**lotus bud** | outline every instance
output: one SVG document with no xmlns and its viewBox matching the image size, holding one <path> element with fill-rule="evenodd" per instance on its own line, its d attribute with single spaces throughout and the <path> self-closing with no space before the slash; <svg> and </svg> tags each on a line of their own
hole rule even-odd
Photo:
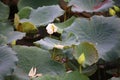
<svg viewBox="0 0 120 80">
<path fill-rule="evenodd" d="M 116 12 L 120 12 L 120 8 L 117 6 L 113 6 L 113 7 Z"/>
<path fill-rule="evenodd" d="M 83 52 L 79 57 L 78 60 L 78 62 L 81 66 L 85 61 L 85 56 Z"/>
<path fill-rule="evenodd" d="M 116 13 L 111 7 L 109 10 L 109 14 L 112 16 L 116 15 Z"/>
</svg>

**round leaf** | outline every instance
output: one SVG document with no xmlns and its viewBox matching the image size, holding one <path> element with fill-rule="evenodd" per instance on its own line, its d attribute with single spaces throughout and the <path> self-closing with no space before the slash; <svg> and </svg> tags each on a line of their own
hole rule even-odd
<svg viewBox="0 0 120 80">
<path fill-rule="evenodd" d="M 18 8 L 20 9 L 27 6 L 34 8 L 39 8 L 37 7 L 42 6 L 53 5 L 58 4 L 58 1 L 60 0 L 33 0 L 35 1 L 31 0 L 20 0 L 18 4 Z"/>
<path fill-rule="evenodd" d="M 48 6 L 38 7 L 37 9 L 33 10 L 32 11 L 29 17 L 29 19 L 24 19 L 20 21 L 24 22 L 27 21 L 31 22 L 36 25 L 38 26 L 43 25 L 45 25 L 49 23 L 54 21 L 54 19 L 62 15 L 64 12 L 58 5 L 51 5 L 53 6 Z"/>
<path fill-rule="evenodd" d="M 6 4 L 5 6 L 0 0 L 0 21 L 3 21 L 8 19 L 9 13 L 9 8 Z"/>
<path fill-rule="evenodd" d="M 72 6 L 72 10 L 75 12 L 84 12 L 82 11 L 91 12 L 96 12 L 101 11 L 109 9 L 108 8 L 113 6 L 113 1 L 111 0 L 103 0 L 105 1 L 101 0 L 72 0 L 69 2 L 69 6 Z"/>
<path fill-rule="evenodd" d="M 67 36 L 67 33 L 71 32 L 75 34 L 79 39 L 80 42 L 86 41 L 91 42 L 95 45 L 96 45 L 97 51 L 98 49 L 99 57 L 102 58 L 103 58 L 104 54 L 110 54 L 106 52 L 109 52 L 113 47 L 117 46 L 116 45 L 119 41 L 120 31 L 120 27 L 119 22 L 120 24 L 120 19 L 113 17 L 107 17 L 99 16 L 95 16 L 91 18 L 90 17 L 90 21 L 89 19 L 81 18 L 76 19 L 73 24 L 69 27 L 65 29 L 66 33 L 65 33 Z"/>
<path fill-rule="evenodd" d="M 49 74 L 60 74 L 64 72 L 65 70 L 63 66 L 63 65 L 60 64 L 56 62 L 52 61 L 51 56 L 50 58 L 50 54 L 49 52 L 39 48 L 34 47 L 20 46 L 14 46 L 14 48 L 13 48 L 17 53 L 17 55 L 19 59 L 18 66 L 23 69 L 26 73 L 28 73 L 32 67 L 36 67 L 38 72 L 38 73 L 42 73 L 44 74 L 48 73 Z"/>
<path fill-rule="evenodd" d="M 79 73 L 81 72 L 75 71 L 74 72 L 68 73 L 67 72 L 64 76 L 59 79 L 62 80 L 88 80 L 90 79 L 86 76 L 82 74 Z"/>
<path fill-rule="evenodd" d="M 0 35 L 0 45 L 3 44 L 5 44 L 7 42 L 7 38 L 1 34 Z"/>
<path fill-rule="evenodd" d="M 44 76 L 33 79 L 34 80 L 57 80 L 56 76 L 46 75 Z"/>
<path fill-rule="evenodd" d="M 32 7 L 25 7 L 21 9 L 18 13 L 18 14 L 20 17 L 20 19 L 25 18 L 29 18 L 29 16 L 31 12 L 33 9 Z"/>
<path fill-rule="evenodd" d="M 25 34 L 20 32 L 18 32 L 13 30 L 13 26 L 9 23 L 0 23 L 0 34 L 6 37 L 7 39 L 8 44 L 9 43 L 14 40 L 21 39 L 24 35 L 25 37 Z"/>
<path fill-rule="evenodd" d="M 63 35 L 62 37 L 62 41 L 51 38 L 47 37 L 38 41 L 34 42 L 36 45 L 45 49 L 52 50 L 53 48 L 57 48 L 57 46 L 59 46 L 63 47 L 61 46 L 66 47 L 72 47 L 73 45 L 77 45 L 79 43 L 75 35 L 71 33 L 67 35 Z"/>
<path fill-rule="evenodd" d="M 86 65 L 84 66 L 88 65 L 89 66 L 97 62 L 98 60 L 98 54 L 96 49 L 93 44 L 87 42 L 83 42 L 81 43 L 77 46 L 75 46 L 75 49 L 73 54 L 78 61 L 80 55 L 81 56 L 83 54 L 84 54 L 85 60 L 83 64 L 80 65 Z"/>
<path fill-rule="evenodd" d="M 62 33 L 64 28 L 67 28 L 68 27 L 74 22 L 75 18 L 74 16 L 72 17 L 66 21 L 61 23 L 55 23 L 55 24 L 58 28 L 59 31 L 58 32 L 60 31 Z"/>
<path fill-rule="evenodd" d="M 75 72 L 68 73 L 64 73 L 64 75 L 60 76 L 46 75 L 39 78 L 39 77 L 35 79 L 32 80 L 89 80 L 89 78 L 88 77 L 84 75 L 79 73 L 78 71 L 73 71 Z"/>
<path fill-rule="evenodd" d="M 18 60 L 16 56 L 15 57 L 15 52 L 10 48 L 7 46 L 0 46 L 0 77 L 1 75 L 0 80 L 5 80 L 3 78 L 8 75 L 11 75 L 12 73 L 13 68 L 14 70 L 15 64 Z"/>
</svg>

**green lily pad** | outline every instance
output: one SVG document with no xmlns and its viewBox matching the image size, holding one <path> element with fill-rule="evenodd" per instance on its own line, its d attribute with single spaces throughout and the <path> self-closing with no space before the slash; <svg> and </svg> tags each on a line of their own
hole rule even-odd
<svg viewBox="0 0 120 80">
<path fill-rule="evenodd" d="M 88 77 L 84 75 L 79 73 L 78 71 L 73 71 L 75 72 L 67 73 L 62 77 L 61 76 L 60 80 L 89 80 L 89 78 Z"/>
<path fill-rule="evenodd" d="M 85 62 L 82 64 L 85 66 L 90 66 L 94 64 L 98 61 L 99 57 L 98 59 L 98 54 L 96 49 L 93 44 L 87 42 L 83 42 L 81 43 L 77 46 L 75 46 L 75 49 L 73 54 L 77 61 L 79 57 L 83 52 L 85 56 Z"/>
<path fill-rule="evenodd" d="M 101 16 L 95 16 L 91 18 L 90 17 L 90 21 L 89 19 L 81 18 L 76 19 L 72 25 L 64 30 L 65 31 L 67 32 L 64 35 L 70 32 L 74 33 L 79 39 L 80 42 L 86 42 L 84 41 L 91 42 L 95 45 L 97 50 L 98 50 L 99 58 L 103 58 L 104 54 L 108 54 L 110 53 L 106 53 L 113 49 L 119 41 L 120 31 L 120 27 L 119 22 L 120 24 L 120 19 L 113 17 L 108 17 L 108 18 Z"/>
<path fill-rule="evenodd" d="M 12 80 L 29 80 L 31 79 L 27 76 L 29 75 L 27 74 L 21 69 L 17 67 L 14 69 L 13 75 L 12 73 L 11 77 L 12 75 Z"/>
<path fill-rule="evenodd" d="M 55 24 L 58 28 L 59 31 L 58 32 L 60 31 L 62 33 L 64 28 L 67 28 L 68 27 L 74 22 L 75 18 L 74 16 L 72 17 L 66 21 L 61 23 L 55 23 Z"/>
<path fill-rule="evenodd" d="M 0 21 L 4 21 L 8 19 L 9 13 L 9 7 L 8 6 L 4 4 L 0 1 Z"/>
<path fill-rule="evenodd" d="M 66 71 L 65 70 L 65 69 L 62 64 L 60 64 L 56 62 L 51 59 L 50 54 L 48 51 L 35 47 L 20 46 L 14 46 L 13 50 L 14 49 L 17 53 L 18 59 L 19 59 L 18 66 L 22 69 L 27 73 L 29 72 L 32 67 L 36 67 L 37 69 L 37 71 L 38 73 L 47 74 L 45 73 L 49 74 L 58 75 L 56 74 L 61 74 Z"/>
<path fill-rule="evenodd" d="M 82 73 L 86 75 L 87 76 L 92 76 L 97 70 L 97 65 L 95 64 L 93 65 L 82 69 Z"/>
<path fill-rule="evenodd" d="M 57 5 L 53 5 L 51 6 L 47 6 L 39 7 L 36 9 L 32 10 L 31 15 L 30 13 L 29 19 L 25 19 L 21 20 L 21 22 L 25 22 L 26 21 L 31 22 L 37 26 L 43 25 L 47 25 L 49 23 L 54 21 L 54 19 L 64 14 L 64 11 Z"/>
<path fill-rule="evenodd" d="M 109 61 L 108 62 L 117 60 L 117 62 L 119 58 L 120 60 L 120 47 L 119 43 L 120 45 L 120 41 L 117 45 L 105 54 L 104 53 L 103 58 L 105 61 Z"/>
<path fill-rule="evenodd" d="M 47 75 L 40 77 L 32 79 L 35 80 L 58 80 L 56 76 L 48 75 Z"/>
<path fill-rule="evenodd" d="M 0 35 L 0 45 L 3 44 L 5 44 L 7 42 L 7 38 L 1 34 Z"/>
<path fill-rule="evenodd" d="M 25 18 L 29 18 L 30 14 L 33 9 L 32 7 L 25 7 L 21 9 L 18 13 L 18 14 L 20 18 L 20 19 Z"/>
<path fill-rule="evenodd" d="M 72 6 L 72 11 L 77 12 L 84 12 L 82 11 L 91 12 L 99 12 L 105 10 L 109 10 L 107 9 L 113 6 L 113 1 L 111 0 L 103 0 L 105 1 L 101 0 L 72 0 L 69 2 L 69 6 Z"/>
<path fill-rule="evenodd" d="M 64 73 L 64 75 L 60 76 L 46 75 L 39 78 L 33 79 L 34 80 L 91 80 L 86 76 L 84 75 L 79 73 L 78 71 L 73 71 L 75 72 L 68 73 Z"/>
<path fill-rule="evenodd" d="M 60 0 L 33 0 L 35 1 L 31 0 L 20 0 L 18 4 L 18 8 L 20 9 L 27 6 L 34 8 L 37 8 L 41 6 L 42 7 L 43 6 L 54 5 L 58 4 L 58 1 Z"/>
<path fill-rule="evenodd" d="M 12 71 L 16 65 L 16 63 L 18 60 L 16 56 L 14 55 L 16 54 L 12 49 L 7 46 L 0 46 L 0 80 L 4 80 L 4 77 L 12 74 Z"/>
<path fill-rule="evenodd" d="M 55 45 L 60 45 L 64 47 L 64 48 L 67 47 L 72 47 L 73 45 L 77 45 L 78 43 L 78 41 L 75 35 L 71 33 L 69 34 L 66 36 L 67 35 L 64 36 L 63 34 L 61 42 L 60 40 L 58 40 L 51 38 L 47 37 L 38 41 L 34 42 L 37 46 L 41 47 L 48 50 L 53 50 L 51 49 L 56 48 Z"/>
<path fill-rule="evenodd" d="M 4 39 L 6 36 L 6 42 L 9 43 L 14 40 L 20 39 L 24 37 L 22 36 L 25 36 L 25 33 L 18 32 L 13 30 L 13 26 L 8 22 L 7 24 L 7 22 L 3 23 L 1 21 L 0 26 L 0 34 L 4 36 Z"/>
</svg>

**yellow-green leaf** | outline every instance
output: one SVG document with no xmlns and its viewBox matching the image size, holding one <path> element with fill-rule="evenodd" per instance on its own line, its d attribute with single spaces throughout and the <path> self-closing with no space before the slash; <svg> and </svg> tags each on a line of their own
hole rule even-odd
<svg viewBox="0 0 120 80">
<path fill-rule="evenodd" d="M 30 22 L 22 22 L 24 23 L 19 23 L 19 24 L 16 28 L 17 31 L 28 33 L 34 33 L 38 31 L 37 27 L 33 24 Z"/>
<path fill-rule="evenodd" d="M 114 11 L 111 7 L 109 10 L 109 14 L 112 16 L 116 15 L 115 9 Z"/>
<path fill-rule="evenodd" d="M 37 29 L 35 25 L 30 22 L 25 22 L 21 23 L 21 25 L 22 29 L 23 27 L 23 31 L 21 32 L 32 33 L 33 33 L 37 31 Z"/>
<path fill-rule="evenodd" d="M 78 62 L 81 66 L 85 61 L 85 56 L 83 52 L 79 57 L 78 60 Z"/>
</svg>

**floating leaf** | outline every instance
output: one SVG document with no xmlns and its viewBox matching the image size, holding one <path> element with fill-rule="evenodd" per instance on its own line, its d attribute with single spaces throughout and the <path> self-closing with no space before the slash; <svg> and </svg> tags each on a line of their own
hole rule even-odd
<svg viewBox="0 0 120 80">
<path fill-rule="evenodd" d="M 95 64 L 93 65 L 82 69 L 82 73 L 88 76 L 92 76 L 97 70 L 97 65 Z"/>
<path fill-rule="evenodd" d="M 38 48 L 34 47 L 20 46 L 14 46 L 13 50 L 14 49 L 17 53 L 18 59 L 19 59 L 18 66 L 23 69 L 26 73 L 29 73 L 29 71 L 32 67 L 36 67 L 38 73 L 46 74 L 46 73 L 55 75 L 58 74 L 62 74 L 65 70 L 63 66 L 63 65 L 53 61 L 52 59 L 51 61 L 50 53 L 48 51 Z"/>
<path fill-rule="evenodd" d="M 9 43 L 13 41 L 14 40 L 20 39 L 24 37 L 22 36 L 26 36 L 24 35 L 26 34 L 19 32 L 13 30 L 13 26 L 9 23 L 0 23 L 0 34 L 1 34 L 6 37 L 7 44 L 8 43 Z"/>
<path fill-rule="evenodd" d="M 34 0 L 20 0 L 18 4 L 18 8 L 21 9 L 24 7 L 28 6 L 34 8 L 38 8 L 39 6 L 43 6 L 54 5 L 58 4 L 58 1 L 60 0 L 38 0 L 40 1 L 36 0 L 32 1 Z"/>
<path fill-rule="evenodd" d="M 119 41 L 120 31 L 120 27 L 119 22 L 120 24 L 120 19 L 113 17 L 106 17 L 108 18 L 101 16 L 95 16 L 91 18 L 90 17 L 90 21 L 89 19 L 81 18 L 76 19 L 73 24 L 69 27 L 65 29 L 66 33 L 63 35 L 67 34 L 66 35 L 70 32 L 74 33 L 79 39 L 80 42 L 86 41 L 91 42 L 95 45 L 96 45 L 96 49 L 98 50 L 99 55 L 100 59 L 101 57 L 102 59 L 104 54 L 110 54 L 106 52 L 109 52 L 113 47 L 117 46 L 116 45 Z"/>
<path fill-rule="evenodd" d="M 20 19 L 27 18 L 29 18 L 30 14 L 33 9 L 32 7 L 25 7 L 21 9 L 18 13 L 18 14 L 20 17 Z"/>
<path fill-rule="evenodd" d="M 60 76 L 46 75 L 39 78 L 39 77 L 35 79 L 32 80 L 91 80 L 86 76 L 84 75 L 79 73 L 78 71 L 73 71 L 75 72 L 68 73 L 64 73 L 64 75 Z"/>
<path fill-rule="evenodd" d="M 80 43 L 77 47 L 76 45 L 75 50 L 73 54 L 77 60 L 78 60 L 79 64 L 83 65 L 87 66 L 85 65 L 90 66 L 92 65 L 98 61 L 98 54 L 96 49 L 93 44 L 87 42 L 84 42 Z M 84 63 L 83 64 L 83 62 L 84 62 Z"/>
<path fill-rule="evenodd" d="M 54 19 L 64 14 L 64 11 L 57 5 L 53 5 L 51 6 L 47 6 L 39 7 L 36 9 L 32 10 L 31 15 L 30 13 L 29 19 L 24 19 L 20 21 L 22 22 L 26 22 L 24 21 L 28 22 L 31 22 L 37 26 L 43 25 L 47 25 L 49 23 L 54 21 Z"/>
<path fill-rule="evenodd" d="M 68 27 L 74 22 L 75 18 L 74 16 L 72 17 L 66 21 L 61 23 L 55 23 L 55 24 L 58 28 L 58 32 L 61 33 L 63 32 L 63 29 Z"/>
<path fill-rule="evenodd" d="M 13 68 L 14 70 L 15 65 L 18 60 L 16 56 L 15 57 L 15 52 L 10 48 L 7 46 L 0 46 L 0 80 L 4 80 L 4 77 L 8 75 L 11 75 L 12 73 Z"/>
<path fill-rule="evenodd" d="M 86 76 L 82 74 L 81 75 L 78 71 L 74 71 L 70 73 L 66 73 L 64 76 L 59 79 L 61 80 L 88 80 L 90 79 Z"/>
<path fill-rule="evenodd" d="M 3 44 L 5 44 L 7 42 L 7 38 L 1 34 L 0 35 L 0 45 Z"/>
<path fill-rule="evenodd" d="M 38 41 L 34 42 L 34 43 L 40 47 L 44 48 L 45 49 L 52 50 L 54 48 L 59 48 L 55 46 L 57 45 L 58 46 L 65 47 L 63 48 L 68 47 L 72 47 L 74 45 L 78 44 L 78 40 L 77 40 L 75 35 L 74 34 L 70 34 L 66 36 L 65 34 L 65 38 L 63 34 L 62 41 L 51 38 L 47 37 Z"/>
<path fill-rule="evenodd" d="M 0 1 L 0 21 L 3 21 L 8 19 L 9 13 L 9 7 L 8 6 L 4 4 Z"/>
<path fill-rule="evenodd" d="M 111 0 L 103 0 L 105 1 L 101 0 L 72 0 L 69 2 L 69 6 L 72 6 L 72 10 L 75 12 L 84 12 L 82 11 L 91 12 L 96 12 L 101 11 L 109 9 L 108 8 L 113 6 L 113 1 Z"/>
<path fill-rule="evenodd" d="M 120 41 L 117 45 L 105 54 L 104 53 L 103 58 L 105 61 L 109 61 L 108 62 L 117 60 L 117 62 L 119 58 L 120 60 Z"/>
<path fill-rule="evenodd" d="M 12 75 L 11 74 L 12 80 L 30 80 L 27 74 L 21 69 L 17 67 L 14 69 L 14 71 Z"/>
<path fill-rule="evenodd" d="M 35 78 L 32 80 L 57 80 L 57 77 L 55 76 L 50 75 L 46 75 L 41 77 Z"/>
</svg>

